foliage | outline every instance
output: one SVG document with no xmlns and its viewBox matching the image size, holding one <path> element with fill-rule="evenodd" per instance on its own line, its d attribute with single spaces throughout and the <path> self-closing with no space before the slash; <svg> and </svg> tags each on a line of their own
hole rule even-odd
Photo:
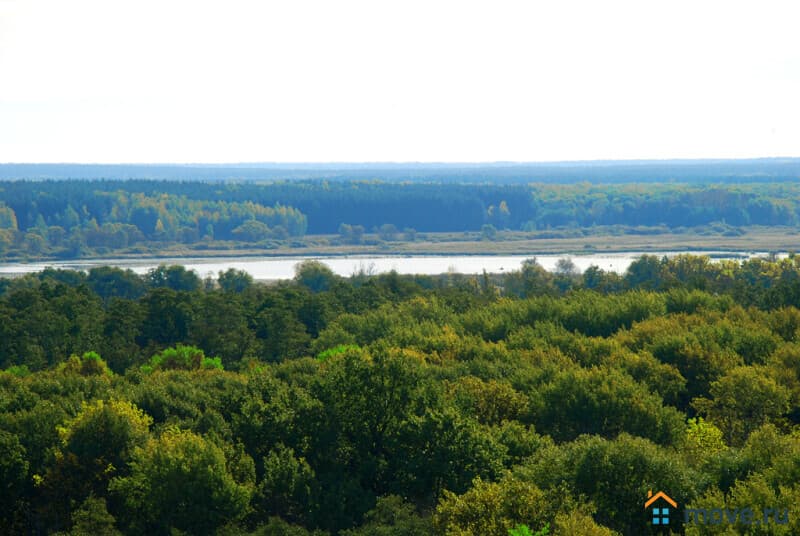
<svg viewBox="0 0 800 536">
<path fill-rule="evenodd" d="M 127 514 L 124 520 L 125 525 L 136 531 L 158 534 L 168 533 L 171 526 L 193 535 L 206 533 L 227 522 L 245 515 L 252 492 L 252 483 L 237 482 L 230 473 L 222 449 L 200 436 L 190 432 L 167 429 L 160 437 L 149 439 L 144 446 L 136 449 L 133 454 L 130 476 L 113 479 L 109 490 L 123 501 Z"/>
<path fill-rule="evenodd" d="M 281 180 L 226 183 L 199 181 L 100 180 L 38 181 L 14 180 L 0 182 L 0 255 L 19 257 L 30 255 L 69 258 L 112 251 L 135 253 L 142 247 L 160 248 L 166 243 L 179 243 L 190 247 L 216 245 L 226 248 L 232 240 L 245 247 L 274 247 L 274 243 L 301 238 L 305 233 L 339 235 L 338 241 L 355 245 L 373 240 L 364 234 L 372 228 L 381 240 L 396 240 L 398 229 L 405 229 L 406 239 L 413 239 L 416 232 L 470 232 L 489 240 L 497 239 L 499 229 L 521 230 L 541 239 L 551 236 L 583 236 L 600 227 L 614 233 L 655 234 L 692 228 L 701 233 L 738 237 L 743 225 L 790 226 L 798 224 L 800 191 L 794 182 L 762 183 L 750 175 L 751 183 L 708 184 L 685 182 L 644 185 L 636 175 L 619 184 L 569 184 L 480 182 L 469 184 L 459 180 L 440 182 L 435 172 L 428 180 L 405 182 L 355 180 L 350 176 L 335 181 Z M 670 282 L 659 259 L 647 258 L 636 264 L 626 279 L 629 284 L 651 289 Z M 678 276 L 679 280 L 695 287 L 703 281 L 703 266 L 688 264 Z M 491 170 L 495 180 L 512 168 Z M 552 170 L 557 178 L 563 170 Z"/>
<path fill-rule="evenodd" d="M 72 515 L 72 527 L 68 534 L 71 536 L 122 536 L 122 533 L 115 527 L 116 519 L 108 512 L 105 499 L 101 498 L 88 497 Z"/>
<path fill-rule="evenodd" d="M 467 535 L 506 536 L 523 522 L 536 526 L 542 526 L 547 523 L 548 511 L 554 507 L 548 503 L 545 493 L 534 485 L 507 476 L 498 483 L 485 482 L 479 479 L 474 482 L 470 490 L 461 496 L 446 491 L 434 514 L 434 525 L 438 534 L 462 534 Z"/>
<path fill-rule="evenodd" d="M 701 417 L 689 418 L 686 430 L 683 447 L 688 462 L 692 464 L 701 465 L 703 461 L 707 460 L 712 457 L 725 450 L 727 447 L 723 439 L 723 432 L 713 424 L 706 421 Z"/>
<path fill-rule="evenodd" d="M 58 365 L 57 369 L 63 373 L 75 373 L 84 376 L 91 376 L 95 375 L 104 376 L 109 376 L 113 374 L 104 360 L 96 352 L 90 351 L 85 353 L 80 357 L 73 355 L 65 362 Z"/>
<path fill-rule="evenodd" d="M 337 278 L 331 269 L 319 261 L 308 260 L 297 264 L 295 267 L 295 281 L 308 288 L 313 292 L 317 292 L 329 290 Z"/>
<path fill-rule="evenodd" d="M 729 444 L 740 446 L 745 441 L 752 431 L 766 423 L 775 422 L 788 411 L 789 392 L 766 374 L 765 370 L 752 367 L 737 367 L 721 378 L 711 384 L 709 391 L 710 399 L 701 398 L 696 400 L 694 405 L 722 429 Z"/>
<path fill-rule="evenodd" d="M 630 506 L 644 503 L 648 489 L 669 490 L 670 494 L 687 502 L 696 496 L 703 483 L 698 473 L 682 461 L 678 453 L 671 449 L 664 449 L 647 440 L 623 433 L 611 440 L 593 436 L 583 436 L 572 442 L 558 446 L 547 447 L 515 470 L 516 478 L 535 484 L 544 490 L 555 489 L 565 484 L 572 496 L 585 498 L 593 503 L 596 508 L 594 518 L 597 522 L 625 533 L 646 534 L 639 510 Z M 682 508 L 680 504 L 678 516 L 682 515 Z"/>
<path fill-rule="evenodd" d="M 319 263 L 301 264 L 296 280 L 264 285 L 235 272 L 222 272 L 216 285 L 182 269 L 164 266 L 144 276 L 113 270 L 82 272 L 50 269 L 9 281 L 0 291 L 0 412 L 0 533 L 30 533 L 342 535 L 503 534 L 549 530 L 550 535 L 652 534 L 640 508 L 648 490 L 663 490 L 679 501 L 678 517 L 687 505 L 793 505 L 800 496 L 800 368 L 799 259 L 716 263 L 683 255 L 668 259 L 645 259 L 625 278 L 596 271 L 588 278 L 552 274 L 532 260 L 517 273 L 443 278 L 363 273 L 340 279 Z M 509 220 L 519 212 L 510 196 L 491 202 L 507 201 Z M 772 532 L 796 533 L 794 520 Z"/>
<path fill-rule="evenodd" d="M 15 511 L 19 506 L 19 502 L 25 495 L 24 491 L 28 480 L 29 464 L 24 446 L 20 443 L 19 438 L 13 434 L 0 429 L 0 491 L 4 499 L 0 504 L 0 528 L 8 528 L 11 523 Z"/>
<path fill-rule="evenodd" d="M 263 476 L 258 492 L 259 507 L 267 516 L 275 515 L 292 522 L 308 521 L 308 507 L 312 505 L 317 483 L 314 471 L 303 458 L 297 459 L 293 450 L 279 444 L 263 460 Z"/>
<path fill-rule="evenodd" d="M 672 408 L 663 406 L 659 396 L 647 392 L 646 388 L 620 371 L 596 368 L 586 369 L 578 368 L 558 374 L 551 383 L 544 386 L 542 394 L 544 407 L 539 411 L 536 420 L 537 428 L 550 431 L 556 440 L 573 440 L 583 433 L 596 434 L 606 437 L 614 437 L 624 430 L 663 444 L 676 442 L 683 420 L 679 413 Z"/>
<path fill-rule="evenodd" d="M 534 534 L 527 525 L 521 524 L 513 528 L 508 530 L 509 536 L 547 536 L 549 533 L 549 524 L 547 524 L 539 531 Z"/>
<path fill-rule="evenodd" d="M 394 495 L 388 495 L 378 498 L 374 508 L 365 514 L 364 521 L 360 527 L 343 531 L 341 536 L 426 536 L 432 533 L 431 522 L 430 518 L 420 516 L 415 510 L 414 506 L 404 501 L 401 497 Z"/>
<path fill-rule="evenodd" d="M 362 349 L 357 345 L 339 345 L 328 349 L 321 352 L 317 355 L 317 359 L 321 361 L 325 361 L 334 357 L 342 355 L 347 353 L 354 352 L 358 352 Z"/>
<path fill-rule="evenodd" d="M 230 268 L 224 272 L 220 271 L 218 277 L 218 284 L 224 291 L 241 293 L 250 288 L 254 282 L 253 278 L 245 271 Z"/>
<path fill-rule="evenodd" d="M 112 466 L 121 470 L 135 447 L 142 445 L 149 436 L 148 431 L 153 419 L 129 402 L 114 400 L 107 402 L 98 400 L 90 404 L 85 404 L 76 417 L 68 421 L 58 429 L 64 451 L 73 454 L 85 466 L 95 465 L 102 468 Z"/>
<path fill-rule="evenodd" d="M 196 347 L 179 344 L 174 347 L 170 347 L 152 356 L 149 362 L 141 367 L 142 371 L 147 373 L 159 370 L 172 370 L 223 369 L 220 357 L 206 357 L 204 351 Z"/>
</svg>

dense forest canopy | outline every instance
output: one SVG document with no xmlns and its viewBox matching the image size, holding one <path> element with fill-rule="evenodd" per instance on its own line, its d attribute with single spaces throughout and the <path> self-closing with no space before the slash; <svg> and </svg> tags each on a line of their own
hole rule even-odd
<svg viewBox="0 0 800 536">
<path fill-rule="evenodd" d="M 268 248 L 310 234 L 342 235 L 346 241 L 353 242 L 353 232 L 376 231 L 385 239 L 397 239 L 400 230 L 410 237 L 415 232 L 474 232 L 489 228 L 522 231 L 601 228 L 605 226 L 626 226 L 639 232 L 682 230 L 713 224 L 723 226 L 727 232 L 736 233 L 740 225 L 795 226 L 800 222 L 800 182 L 724 184 L 650 184 L 636 183 L 601 185 L 585 182 L 573 184 L 492 184 L 422 183 L 371 181 L 295 181 L 227 183 L 123 180 L 83 181 L 0 181 L 0 255 L 13 256 L 27 255 L 72 258 L 93 252 L 103 253 L 144 244 L 206 244 L 225 240 Z"/>
<path fill-rule="evenodd" d="M 474 536 L 662 534 L 643 506 L 648 490 L 662 490 L 678 502 L 669 527 L 685 534 L 753 533 L 740 516 L 717 525 L 683 524 L 684 512 L 719 509 L 772 512 L 761 534 L 800 533 L 800 434 L 800 258 L 717 262 L 685 255 L 668 259 L 643 255 L 622 276 L 592 267 L 580 275 L 566 261 L 552 274 L 531 260 L 519 271 L 503 275 L 400 276 L 395 273 L 340 278 L 316 260 L 301 264 L 293 281 L 263 286 L 235 269 L 205 280 L 179 266 L 163 266 L 144 276 L 109 266 L 82 272 L 49 270 L 0 283 L 0 532 L 7 534 L 181 534 Z"/>
</svg>

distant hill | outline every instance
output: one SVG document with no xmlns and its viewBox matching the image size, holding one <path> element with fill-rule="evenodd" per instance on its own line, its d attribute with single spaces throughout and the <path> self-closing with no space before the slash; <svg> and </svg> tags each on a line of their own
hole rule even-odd
<svg viewBox="0 0 800 536">
<path fill-rule="evenodd" d="M 794 181 L 800 179 L 800 158 L 766 158 L 733 160 L 712 159 L 704 160 L 649 160 L 615 161 L 611 160 L 535 163 L 496 162 L 492 163 L 257 163 L 207 164 L 0 164 L 0 180 L 130 179 L 223 181 L 228 180 L 249 181 L 315 179 L 338 180 L 366 180 L 440 182 L 476 182 L 523 183 L 527 182 L 568 183 L 587 181 L 594 183 L 658 182 L 719 183 Z"/>
</svg>

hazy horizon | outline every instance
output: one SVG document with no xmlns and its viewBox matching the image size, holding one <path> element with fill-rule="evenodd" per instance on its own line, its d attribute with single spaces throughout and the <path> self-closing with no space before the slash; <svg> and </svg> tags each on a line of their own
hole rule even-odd
<svg viewBox="0 0 800 536">
<path fill-rule="evenodd" d="M 758 158 L 796 155 L 800 138 L 800 35 L 795 30 L 795 5 L 786 1 L 757 4 L 676 1 L 661 6 L 626 0 L 560 3 L 511 1 L 498 4 L 464 1 L 377 3 L 362 0 L 275 2 L 140 1 L 132 4 L 94 0 L 0 0 L 0 162 L 57 163 L 406 162 L 561 162 L 570 161 Z"/>
<path fill-rule="evenodd" d="M 380 167 L 425 166 L 436 167 L 440 166 L 495 167 L 566 165 L 592 165 L 613 164 L 626 165 L 668 163 L 677 164 L 766 162 L 792 162 L 800 160 L 800 156 L 781 156 L 760 156 L 731 158 L 715 157 L 677 158 L 666 157 L 662 158 L 596 159 L 511 161 L 499 160 L 473 161 L 416 160 L 340 161 L 333 160 L 317 161 L 312 160 L 300 161 L 156 161 L 138 162 L 116 161 L 70 161 L 56 162 L 34 161 L 12 161 L 0 162 L 0 166 L 149 166 L 245 167 L 249 166 L 264 167 L 289 167 L 293 166 L 310 167 L 338 167 L 349 166 L 368 167 L 373 166 Z"/>
</svg>

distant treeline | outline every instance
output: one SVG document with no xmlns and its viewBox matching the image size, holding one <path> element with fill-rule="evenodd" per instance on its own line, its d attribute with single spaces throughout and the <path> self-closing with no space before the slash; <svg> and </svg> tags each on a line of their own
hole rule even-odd
<svg viewBox="0 0 800 536">
<path fill-rule="evenodd" d="M 732 226 L 755 225 L 798 225 L 799 217 L 800 184 L 788 183 L 722 185 L 644 184 L 595 185 L 583 183 L 569 185 L 404 183 L 372 181 L 284 181 L 269 183 L 227 183 L 151 181 L 22 181 L 0 182 L 0 252 L 14 250 L 36 254 L 61 252 L 65 257 L 78 256 L 87 248 L 120 249 L 144 241 L 192 243 L 204 240 L 232 240 L 260 242 L 312 234 L 340 234 L 343 224 L 371 231 L 387 225 L 396 230 L 411 229 L 424 232 L 478 231 L 486 227 L 529 231 L 557 228 L 585 228 L 594 226 L 617 225 L 674 228 L 702 226 L 717 222 Z"/>
<path fill-rule="evenodd" d="M 31 254 L 53 253 L 67 257 L 78 257 L 88 249 L 120 249 L 142 242 L 169 242 L 192 243 L 202 240 L 234 240 L 254 242 L 270 239 L 280 240 L 306 234 L 307 218 L 297 209 L 277 203 L 268 206 L 247 200 L 239 201 L 223 200 L 229 196 L 209 194 L 190 198 L 193 187 L 185 183 L 175 184 L 179 188 L 117 188 L 128 183 L 117 183 L 113 188 L 102 188 L 111 185 L 79 181 L 70 182 L 8 183 L 0 186 L 0 254 L 13 248 Z"/>
<path fill-rule="evenodd" d="M 205 165 L 199 164 L 173 165 L 39 164 L 0 164 L 0 180 L 39 179 L 127 179 L 215 181 L 240 180 L 247 181 L 324 179 L 338 181 L 363 180 L 440 182 L 549 183 L 573 183 L 585 181 L 596 183 L 655 182 L 677 181 L 695 183 L 724 182 L 759 182 L 794 181 L 800 178 L 800 158 L 763 158 L 732 160 L 717 159 L 691 160 L 582 161 L 575 162 L 521 163 L 506 162 L 470 164 L 464 163 L 338 163 L 321 164 L 285 163 L 281 164 L 259 163 Z"/>
</svg>

